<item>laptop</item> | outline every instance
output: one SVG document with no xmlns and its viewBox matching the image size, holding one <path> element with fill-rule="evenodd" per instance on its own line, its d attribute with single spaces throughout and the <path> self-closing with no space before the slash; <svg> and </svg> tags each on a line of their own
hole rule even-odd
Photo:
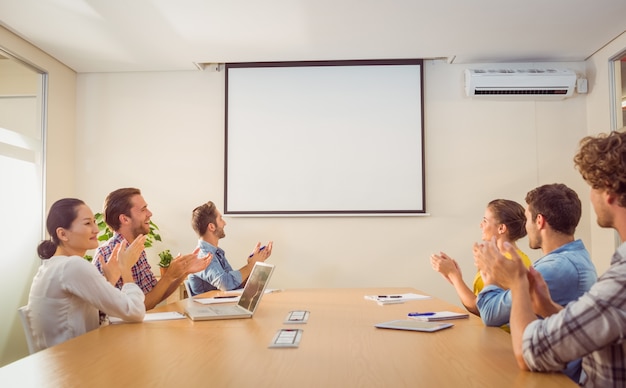
<svg viewBox="0 0 626 388">
<path fill-rule="evenodd" d="M 190 298 L 185 309 L 186 314 L 192 321 L 227 319 L 251 318 L 256 310 L 264 293 L 274 269 L 274 265 L 261 262 L 256 262 L 252 270 L 237 304 L 229 305 L 203 305 L 196 303 Z"/>
</svg>

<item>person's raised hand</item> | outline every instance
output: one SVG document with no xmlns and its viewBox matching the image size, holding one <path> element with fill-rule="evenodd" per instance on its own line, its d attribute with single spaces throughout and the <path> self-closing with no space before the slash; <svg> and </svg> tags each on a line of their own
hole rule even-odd
<svg viewBox="0 0 626 388">
<path fill-rule="evenodd" d="M 440 273 L 448 282 L 452 283 L 450 276 L 457 276 L 462 277 L 461 271 L 459 266 L 457 262 L 442 251 L 440 254 L 432 254 L 430 258 L 431 267 L 436 271 Z"/>
<path fill-rule="evenodd" d="M 120 278 L 121 272 L 117 260 L 118 253 L 120 244 L 117 244 L 114 248 L 111 256 L 108 262 L 105 262 L 104 255 L 100 253 L 95 259 L 99 262 L 102 269 L 104 275 L 108 282 L 115 285 Z"/>
<path fill-rule="evenodd" d="M 529 290 L 534 312 L 538 315 L 545 318 L 559 311 L 562 307 L 554 302 L 551 298 L 550 292 L 547 284 L 540 273 L 531 266 L 528 270 Z"/>
<path fill-rule="evenodd" d="M 178 278 L 194 273 L 202 271 L 209 265 L 213 257 L 210 253 L 202 257 L 198 257 L 197 255 L 200 249 L 196 248 L 192 253 L 183 255 L 179 254 L 171 261 L 169 268 L 166 274 Z"/>
<path fill-rule="evenodd" d="M 187 268 L 187 274 L 196 273 L 204 270 L 209 265 L 212 260 L 213 256 L 211 253 L 207 253 L 207 255 L 200 257 L 196 256 L 200 250 L 199 248 L 196 248 L 192 254 L 196 259 L 191 261 L 190 262 Z"/>
<path fill-rule="evenodd" d="M 142 234 L 137 236 L 131 244 L 127 246 L 126 240 L 119 244 L 115 247 L 112 256 L 117 256 L 118 264 L 121 270 L 125 268 L 130 268 L 136 264 L 145 246 L 146 236 Z M 117 248 L 117 254 L 115 253 Z"/>
<path fill-rule="evenodd" d="M 252 253 L 248 258 L 248 263 L 252 263 L 260 261 L 263 262 L 267 260 L 271 256 L 273 246 L 273 242 L 269 241 L 263 248 L 260 242 L 257 243 Z"/>
<path fill-rule="evenodd" d="M 496 245 L 495 237 L 490 241 L 483 244 L 479 244 L 475 243 L 473 249 L 475 263 L 481 272 L 488 278 L 491 283 L 495 283 L 504 288 L 510 288 L 516 282 L 527 277 L 527 271 L 519 255 L 511 244 L 504 242 L 504 251 L 511 255 L 511 259 L 507 259 L 498 249 Z"/>
</svg>

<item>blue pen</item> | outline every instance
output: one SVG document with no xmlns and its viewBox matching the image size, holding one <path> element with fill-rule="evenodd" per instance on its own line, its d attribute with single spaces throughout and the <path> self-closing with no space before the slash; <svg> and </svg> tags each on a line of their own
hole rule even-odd
<svg viewBox="0 0 626 388">
<path fill-rule="evenodd" d="M 433 312 L 427 312 L 423 313 L 415 312 L 412 312 L 408 313 L 409 318 L 410 317 L 425 316 L 431 316 L 436 314 Z"/>
<path fill-rule="evenodd" d="M 259 252 L 260 252 L 265 249 L 265 246 L 261 246 L 263 247 L 260 247 Z M 255 253 L 251 254 L 249 256 L 250 259 L 254 254 Z"/>
</svg>

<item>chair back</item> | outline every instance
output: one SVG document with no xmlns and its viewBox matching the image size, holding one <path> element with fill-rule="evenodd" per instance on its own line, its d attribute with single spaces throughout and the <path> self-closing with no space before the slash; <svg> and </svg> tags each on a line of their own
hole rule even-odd
<svg viewBox="0 0 626 388">
<path fill-rule="evenodd" d="M 186 298 L 192 298 L 193 295 L 190 288 L 189 283 L 187 279 L 186 278 L 183 282 L 185 287 L 186 293 Z"/>
<path fill-rule="evenodd" d="M 19 308 L 18 307 L 18 311 L 26 339 L 29 352 L 29 354 L 35 353 L 34 340 L 30 323 L 27 306 L 23 306 Z"/>
</svg>

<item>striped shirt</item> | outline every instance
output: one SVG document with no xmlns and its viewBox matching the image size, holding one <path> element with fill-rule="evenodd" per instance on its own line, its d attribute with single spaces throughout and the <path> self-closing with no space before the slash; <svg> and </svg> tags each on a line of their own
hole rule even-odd
<svg viewBox="0 0 626 388">
<path fill-rule="evenodd" d="M 157 280 L 152 271 L 147 259 L 146 250 L 142 250 L 140 257 L 136 264 L 131 269 L 134 281 L 142 290 L 145 295 L 152 290 L 157 284 Z M 99 255 L 104 255 L 105 262 L 108 262 L 111 256 L 114 247 L 119 243 L 125 241 L 123 237 L 116 232 L 113 237 L 104 244 L 97 248 L 94 254 L 93 262 L 99 271 L 104 274 L 98 259 Z M 121 289 L 123 285 L 121 277 L 116 284 L 117 288 Z"/>
<path fill-rule="evenodd" d="M 581 382 L 585 387 L 626 387 L 626 342 L 623 338 L 626 334 L 626 243 L 622 243 L 613 256 L 609 268 L 592 288 L 577 300 L 569 304 L 561 311 L 543 320 L 534 321 L 527 326 L 523 334 L 523 353 L 524 359 L 529 368 L 534 371 L 561 371 L 567 362 L 582 357 L 584 375 Z"/>
</svg>

